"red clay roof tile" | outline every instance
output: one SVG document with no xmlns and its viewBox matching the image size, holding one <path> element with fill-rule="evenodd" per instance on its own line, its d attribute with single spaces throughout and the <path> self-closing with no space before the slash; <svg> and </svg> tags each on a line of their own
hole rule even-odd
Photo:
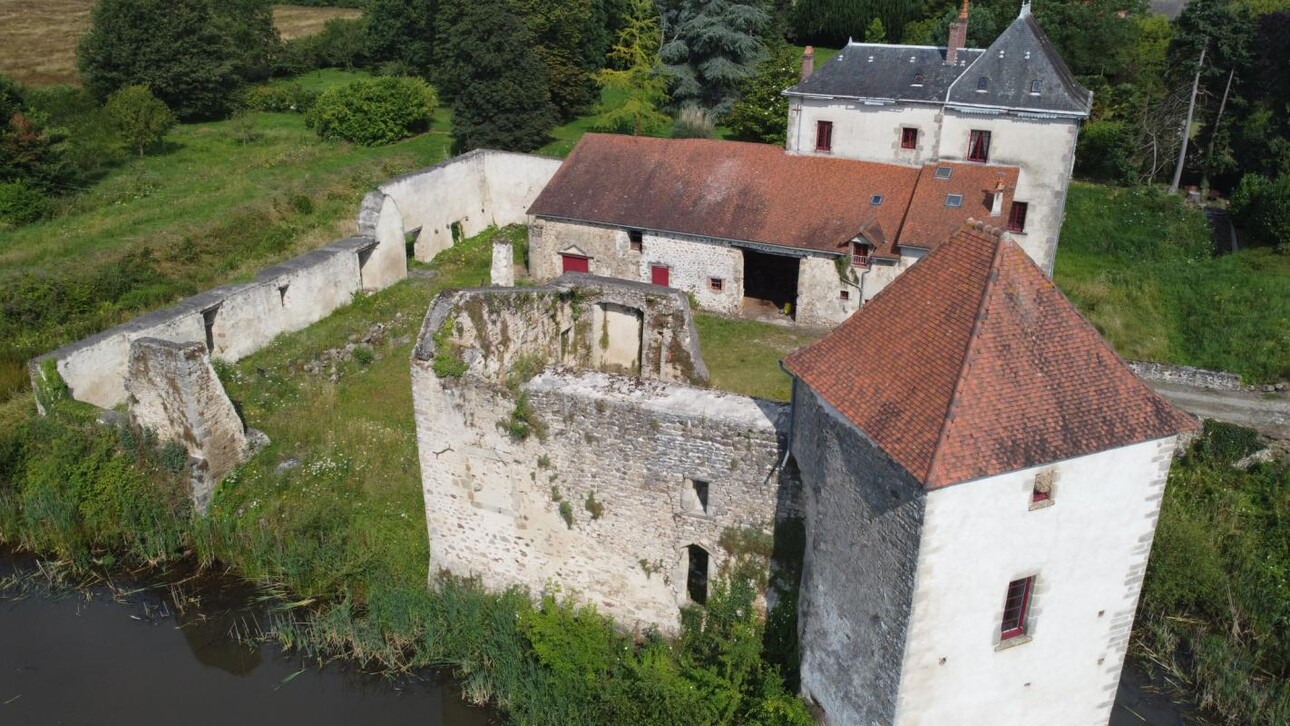
<svg viewBox="0 0 1290 726">
<path fill-rule="evenodd" d="M 787 369 L 864 432 L 929 489 L 1165 437 L 1197 427 L 1197 421 L 1169 405 L 1136 377 L 1017 244 L 981 224 L 970 224 L 899 277 L 828 337 L 791 355 L 785 362 Z"/>
<path fill-rule="evenodd" d="M 694 139 L 678 140 L 588 133 L 584 136 L 528 211 L 534 215 L 837 253 L 862 230 L 876 221 L 890 239 L 895 239 L 921 170 L 892 164 L 787 154 L 779 147 L 750 143 Z M 882 203 L 874 207 L 873 196 L 882 195 Z"/>
</svg>

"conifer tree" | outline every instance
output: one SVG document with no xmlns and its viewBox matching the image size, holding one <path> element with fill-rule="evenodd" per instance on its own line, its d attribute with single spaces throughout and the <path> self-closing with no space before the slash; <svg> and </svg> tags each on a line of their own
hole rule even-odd
<svg viewBox="0 0 1290 726">
<path fill-rule="evenodd" d="M 533 37 L 508 0 L 446 0 L 441 5 L 437 22 L 439 90 L 452 102 L 455 147 L 458 152 L 481 148 L 528 151 L 543 145 L 556 119 L 549 92 L 546 68 L 533 51 Z"/>
<path fill-rule="evenodd" d="M 739 83 L 750 74 L 763 53 L 762 35 L 770 20 L 763 0 L 682 0 L 669 40 L 660 51 L 665 70 L 675 77 L 670 95 L 676 107 L 697 106 L 721 116 L 728 112 L 736 97 Z"/>
<path fill-rule="evenodd" d="M 601 86 L 615 91 L 625 99 L 615 106 L 602 109 L 593 126 L 600 131 L 627 132 L 636 135 L 659 133 L 671 119 L 659 109 L 667 97 L 667 80 L 661 69 L 659 56 L 660 38 L 659 16 L 652 0 L 629 0 L 625 24 L 619 32 L 617 41 L 608 54 L 610 65 L 597 73 L 595 79 Z"/>
</svg>

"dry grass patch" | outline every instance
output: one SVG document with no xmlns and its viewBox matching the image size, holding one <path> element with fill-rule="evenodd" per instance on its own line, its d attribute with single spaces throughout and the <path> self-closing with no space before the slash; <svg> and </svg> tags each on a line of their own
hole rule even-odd
<svg viewBox="0 0 1290 726">
<path fill-rule="evenodd" d="M 24 84 L 37 85 L 69 84 L 76 83 L 76 43 L 89 26 L 94 0 L 0 0 L 0 74 L 7 75 Z"/>
<path fill-rule="evenodd" d="M 90 26 L 90 15 L 96 0 L 0 0 L 0 73 L 28 85 L 74 84 L 78 82 L 76 71 L 76 44 Z M 326 21 L 334 18 L 354 19 L 362 15 L 359 9 L 278 5 L 273 7 L 275 24 L 284 40 L 320 33 Z"/>
<path fill-rule="evenodd" d="M 350 20 L 359 18 L 362 14 L 361 10 L 352 8 L 320 7 L 312 7 L 292 5 L 275 5 L 273 10 L 275 26 L 284 40 L 314 35 L 321 32 L 326 22 L 332 19 L 338 18 Z"/>
</svg>

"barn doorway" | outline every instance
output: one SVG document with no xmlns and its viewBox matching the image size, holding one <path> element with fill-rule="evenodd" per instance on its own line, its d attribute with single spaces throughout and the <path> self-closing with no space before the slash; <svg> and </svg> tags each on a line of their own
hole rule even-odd
<svg viewBox="0 0 1290 726">
<path fill-rule="evenodd" d="M 690 600 L 700 605 L 706 605 L 708 593 L 708 577 L 709 553 L 702 547 L 698 545 L 688 545 L 687 550 L 688 569 L 687 576 L 687 594 Z"/>
<path fill-rule="evenodd" d="M 793 318 L 796 314 L 798 282 L 800 259 L 796 257 L 763 253 L 743 248 L 744 274 L 744 309 L 750 312 L 778 312 Z"/>
</svg>

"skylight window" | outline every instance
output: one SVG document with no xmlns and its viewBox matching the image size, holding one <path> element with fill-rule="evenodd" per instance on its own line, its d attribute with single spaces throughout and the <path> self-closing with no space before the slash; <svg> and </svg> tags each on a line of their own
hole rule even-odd
<svg viewBox="0 0 1290 726">
<path fill-rule="evenodd" d="M 947 180 L 951 178 L 952 174 L 952 168 L 943 166 L 936 168 L 934 175 L 936 179 Z"/>
<path fill-rule="evenodd" d="M 1042 86 L 1042 82 L 1037 79 L 1033 79 L 1030 84 L 1030 95 L 1040 95 Z"/>
<path fill-rule="evenodd" d="M 946 198 L 945 207 L 958 208 L 962 206 L 963 200 L 963 195 L 959 194 L 948 194 Z"/>
<path fill-rule="evenodd" d="M 980 92 L 984 92 L 988 91 L 990 82 L 988 77 L 983 76 L 978 79 L 976 91 Z"/>
<path fill-rule="evenodd" d="M 881 205 L 884 199 L 884 196 L 880 194 L 876 194 L 871 197 L 871 206 L 877 206 Z"/>
<path fill-rule="evenodd" d="M 916 74 L 911 85 L 916 86 L 922 86 L 924 82 L 924 78 L 923 74 Z"/>
</svg>

